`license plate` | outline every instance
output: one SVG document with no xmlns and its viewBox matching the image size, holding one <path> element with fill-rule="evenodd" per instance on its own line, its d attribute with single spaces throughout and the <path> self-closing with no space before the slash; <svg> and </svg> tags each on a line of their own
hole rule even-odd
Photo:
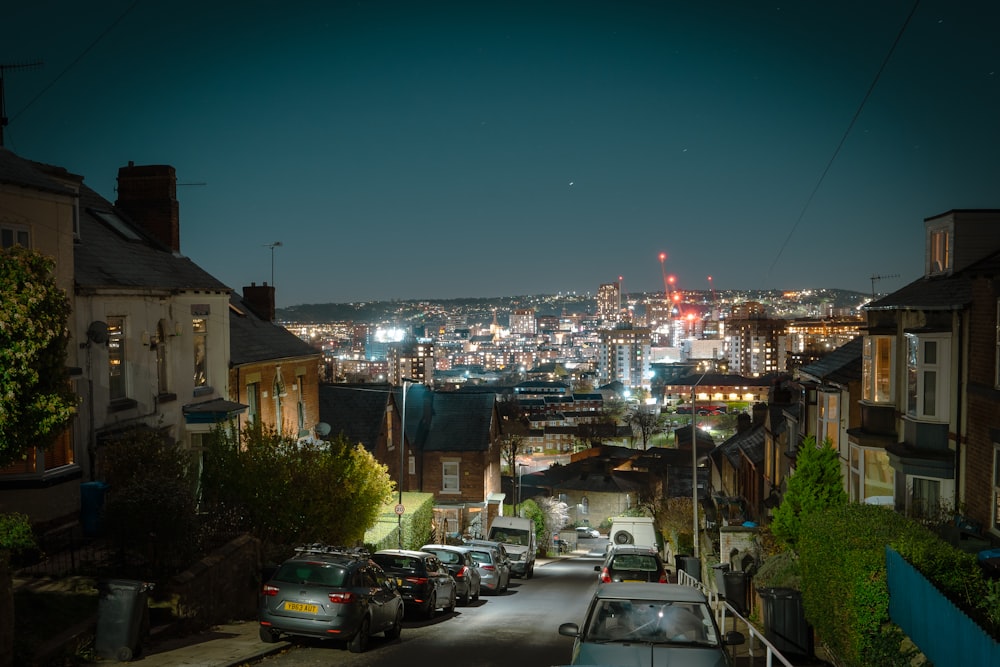
<svg viewBox="0 0 1000 667">
<path fill-rule="evenodd" d="M 646 583 L 646 581 L 645 580 L 637 579 L 624 579 L 621 581 L 628 583 Z"/>
<path fill-rule="evenodd" d="M 316 614 L 319 609 L 317 605 L 292 602 L 286 602 L 284 604 L 284 609 L 288 611 L 292 611 Z"/>
</svg>

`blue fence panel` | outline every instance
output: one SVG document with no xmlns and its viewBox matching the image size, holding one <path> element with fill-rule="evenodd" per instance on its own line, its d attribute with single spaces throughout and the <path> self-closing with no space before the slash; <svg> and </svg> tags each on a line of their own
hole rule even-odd
<svg viewBox="0 0 1000 667">
<path fill-rule="evenodd" d="M 892 549 L 886 548 L 886 559 L 890 617 L 935 665 L 1000 665 L 1000 644 L 935 588 L 933 584 Z"/>
</svg>

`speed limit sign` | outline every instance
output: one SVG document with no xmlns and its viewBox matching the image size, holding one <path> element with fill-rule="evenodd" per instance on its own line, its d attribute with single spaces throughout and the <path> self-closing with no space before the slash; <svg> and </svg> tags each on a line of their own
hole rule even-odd
<svg viewBox="0 0 1000 667">
<path fill-rule="evenodd" d="M 404 505 L 400 503 L 396 505 L 394 510 L 397 515 L 402 515 L 406 512 L 405 511 Z"/>
</svg>

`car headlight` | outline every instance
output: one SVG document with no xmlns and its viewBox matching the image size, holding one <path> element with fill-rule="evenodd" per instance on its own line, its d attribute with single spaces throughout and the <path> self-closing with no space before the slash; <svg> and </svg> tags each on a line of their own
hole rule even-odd
<svg viewBox="0 0 1000 667">
<path fill-rule="evenodd" d="M 519 553 L 514 553 L 510 554 L 510 560 L 515 561 L 519 561 L 524 559 L 525 554 Z"/>
</svg>

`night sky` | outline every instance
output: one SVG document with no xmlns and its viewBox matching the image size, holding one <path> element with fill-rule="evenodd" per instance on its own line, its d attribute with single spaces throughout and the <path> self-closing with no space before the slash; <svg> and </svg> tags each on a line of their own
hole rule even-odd
<svg viewBox="0 0 1000 667">
<path fill-rule="evenodd" d="M 273 280 L 279 305 L 419 298 L 485 297 L 566 292 L 589 293 L 622 275 L 625 293 L 663 290 L 663 273 L 675 275 L 678 289 L 719 289 L 839 288 L 870 292 L 874 273 L 879 291 L 892 291 L 922 275 L 924 219 L 954 208 L 1000 208 L 1000 5 L 981 0 L 779 2 L 735 1 L 383 2 L 137 1 L 39 2 L 10 5 L 0 13 L 0 65 L 43 64 L 5 70 L 6 147 L 23 157 L 65 167 L 113 202 L 117 170 L 128 163 L 173 165 L 178 171 L 182 252 L 232 288 Z"/>
</svg>

